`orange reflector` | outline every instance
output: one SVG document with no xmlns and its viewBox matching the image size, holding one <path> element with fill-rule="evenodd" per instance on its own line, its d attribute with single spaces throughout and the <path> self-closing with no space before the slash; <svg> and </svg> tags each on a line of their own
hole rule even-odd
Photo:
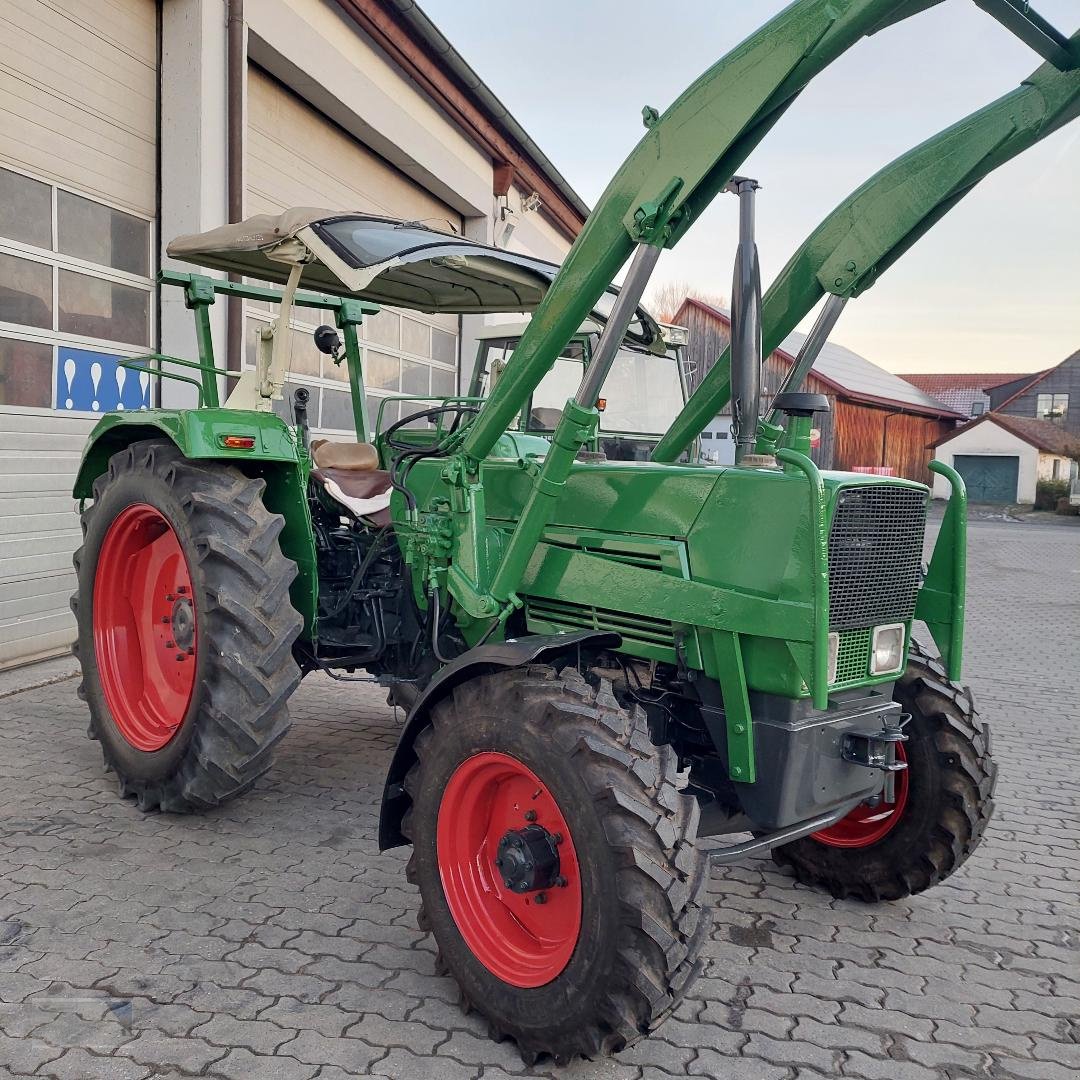
<svg viewBox="0 0 1080 1080">
<path fill-rule="evenodd" d="M 601 412 L 605 411 L 606 407 L 606 398 L 599 398 L 597 401 L 597 410 Z"/>
<path fill-rule="evenodd" d="M 226 435 L 222 440 L 222 444 L 225 448 L 234 449 L 254 449 L 256 440 L 253 436 L 231 435 Z"/>
</svg>

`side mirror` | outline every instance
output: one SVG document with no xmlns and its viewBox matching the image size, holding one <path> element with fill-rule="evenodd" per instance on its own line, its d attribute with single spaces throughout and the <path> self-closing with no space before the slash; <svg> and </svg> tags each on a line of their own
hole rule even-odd
<svg viewBox="0 0 1080 1080">
<path fill-rule="evenodd" d="M 331 356 L 336 360 L 342 347 L 342 341 L 336 330 L 332 327 L 324 324 L 318 327 L 314 332 L 313 337 L 316 348 L 321 352 Z"/>
</svg>

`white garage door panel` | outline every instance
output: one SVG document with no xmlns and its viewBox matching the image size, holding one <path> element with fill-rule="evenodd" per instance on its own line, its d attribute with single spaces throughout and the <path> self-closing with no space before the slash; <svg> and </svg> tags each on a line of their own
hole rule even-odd
<svg viewBox="0 0 1080 1080">
<path fill-rule="evenodd" d="M 316 206 L 417 219 L 433 218 L 451 221 L 460 231 L 460 215 L 359 143 L 260 70 L 250 68 L 248 88 L 248 214 L 283 210 L 293 206 Z"/>
<path fill-rule="evenodd" d="M 48 537 L 14 538 L 0 541 L 0 596 L 7 596 L 9 588 L 14 588 L 24 581 L 41 581 L 48 578 L 72 575 L 72 554 L 80 542 L 80 531 L 69 532 Z"/>
<path fill-rule="evenodd" d="M 345 211 L 349 210 L 427 222 L 438 228 L 463 230 L 462 218 L 457 212 L 338 127 L 258 68 L 250 67 L 248 85 L 248 105 L 246 213 L 279 212 L 292 206 L 310 206 Z M 445 366 L 455 362 L 460 319 L 456 316 L 407 313 L 402 321 L 386 315 L 377 330 L 370 324 L 363 329 L 365 348 L 379 352 L 392 364 L 400 360 L 399 381 L 379 383 L 386 393 L 427 393 L 432 385 L 441 394 L 453 386 L 455 374 Z M 325 417 L 346 414 L 342 407 L 329 412 L 325 404 L 348 386 L 340 381 L 327 381 L 325 369 L 322 379 L 297 376 L 313 390 L 312 430 L 340 438 Z M 297 323 L 317 317 L 311 313 L 299 312 Z M 369 423 L 375 423 L 375 412 L 369 401 Z M 432 367 L 429 381 L 424 366 Z"/>
<path fill-rule="evenodd" d="M 25 169 L 144 213 L 153 213 L 155 203 L 156 57 L 156 10 L 153 0 L 6 0 L 0 8 L 0 157 Z"/>
<path fill-rule="evenodd" d="M 39 619 L 44 616 L 62 614 L 62 608 L 69 604 L 71 593 L 61 579 L 54 579 L 48 583 L 50 591 L 42 592 L 42 582 L 28 581 L 19 583 L 19 587 L 5 592 L 22 593 L 0 601 L 0 639 L 18 619 L 27 618 Z"/>
<path fill-rule="evenodd" d="M 74 637 L 72 629 L 73 623 L 71 616 L 58 613 L 36 619 L 20 620 L 10 640 L 4 637 L 5 630 L 0 627 L 0 669 L 23 664 L 68 652 Z"/>
<path fill-rule="evenodd" d="M 83 448 L 94 423 L 92 419 L 44 411 L 20 412 L 0 409 L 0 668 L 66 649 L 74 635 L 74 621 L 67 603 L 75 585 L 71 558 L 81 539 L 76 503 L 70 493 Z"/>
</svg>

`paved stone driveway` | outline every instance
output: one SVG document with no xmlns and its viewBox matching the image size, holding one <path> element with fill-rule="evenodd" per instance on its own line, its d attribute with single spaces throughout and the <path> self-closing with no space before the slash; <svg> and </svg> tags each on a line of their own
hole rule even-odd
<svg viewBox="0 0 1080 1080">
<path fill-rule="evenodd" d="M 295 724 L 273 776 L 226 810 L 200 818 L 145 816 L 117 798 L 94 745 L 84 739 L 85 717 L 70 681 L 0 700 L 0 1074 L 90 1079 L 195 1076 L 333 1080 L 358 1074 L 460 1080 L 528 1075 L 644 1080 L 691 1074 L 727 1080 L 803 1080 L 837 1076 L 881 1080 L 935 1080 L 965 1077 L 1077 1080 L 1080 1064 L 1080 529 L 980 522 L 972 530 L 968 677 L 994 730 L 1001 773 L 998 814 L 981 849 L 960 875 L 920 899 L 878 907 L 832 901 L 795 885 L 763 859 L 713 873 L 716 920 L 707 975 L 658 1035 L 612 1061 L 525 1070 L 512 1047 L 487 1040 L 482 1023 L 458 1010 L 454 984 L 434 973 L 432 946 L 415 928 L 416 895 L 404 880 L 402 854 L 378 854 L 374 834 L 382 775 L 399 725 L 376 691 L 310 679 L 295 698 Z"/>
</svg>

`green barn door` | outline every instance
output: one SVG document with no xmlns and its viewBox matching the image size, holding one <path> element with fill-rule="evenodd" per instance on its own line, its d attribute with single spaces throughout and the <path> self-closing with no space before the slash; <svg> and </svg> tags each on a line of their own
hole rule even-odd
<svg viewBox="0 0 1080 1080">
<path fill-rule="evenodd" d="M 969 499 L 973 502 L 994 503 L 1015 503 L 1017 499 L 1019 456 L 955 455 L 954 466 L 965 482 Z"/>
</svg>

